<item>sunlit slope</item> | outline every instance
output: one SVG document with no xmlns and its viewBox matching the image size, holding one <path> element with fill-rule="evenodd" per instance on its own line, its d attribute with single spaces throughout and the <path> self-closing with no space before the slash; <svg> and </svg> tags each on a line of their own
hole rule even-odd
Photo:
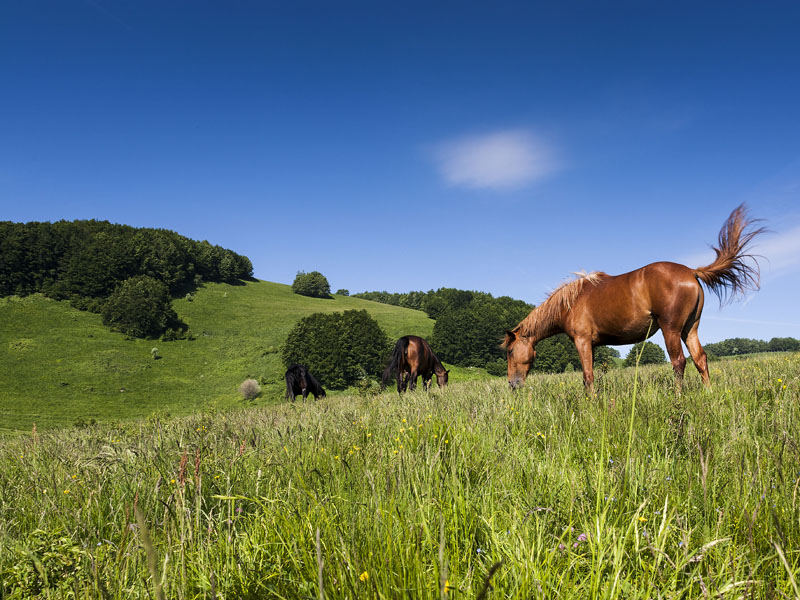
<svg viewBox="0 0 800 600">
<path fill-rule="evenodd" d="M 155 410 L 177 414 L 211 408 L 229 409 L 244 405 L 236 390 L 245 377 L 266 378 L 262 397 L 255 402 L 268 402 L 282 398 L 283 388 L 280 348 L 291 328 L 299 319 L 312 313 L 366 309 L 393 339 L 406 334 L 431 335 L 434 322 L 421 312 L 338 295 L 330 299 L 314 299 L 293 294 L 290 286 L 258 280 L 244 285 L 210 284 L 194 293 L 193 300 L 181 299 L 174 302 L 175 310 L 188 325 L 195 340 L 167 342 L 129 339 L 102 326 L 99 315 L 73 310 L 68 305 L 38 296 L 0 299 L 0 430 L 29 430 L 35 421 L 38 428 L 72 424 L 83 419 L 112 420 L 151 415 Z M 156 361 L 150 352 L 156 347 L 161 358 Z"/>
</svg>

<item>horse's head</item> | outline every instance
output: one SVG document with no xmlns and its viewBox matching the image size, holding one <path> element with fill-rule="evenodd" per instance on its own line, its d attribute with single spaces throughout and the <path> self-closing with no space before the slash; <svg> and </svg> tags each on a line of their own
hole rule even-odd
<svg viewBox="0 0 800 600">
<path fill-rule="evenodd" d="M 536 354 L 532 338 L 517 334 L 518 328 L 514 330 L 506 330 L 505 340 L 503 344 L 507 351 L 508 373 L 508 381 L 512 389 L 516 389 L 524 384 L 525 379 L 534 362 Z"/>
<path fill-rule="evenodd" d="M 437 382 L 439 387 L 442 388 L 446 386 L 448 382 L 448 378 L 449 370 L 442 369 L 441 373 L 436 372 Z"/>
</svg>

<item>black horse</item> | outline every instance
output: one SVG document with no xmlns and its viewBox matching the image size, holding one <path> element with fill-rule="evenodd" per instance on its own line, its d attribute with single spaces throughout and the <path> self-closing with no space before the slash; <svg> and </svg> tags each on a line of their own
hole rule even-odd
<svg viewBox="0 0 800 600">
<path fill-rule="evenodd" d="M 309 393 L 314 395 L 315 399 L 326 396 L 326 393 L 319 381 L 309 372 L 306 366 L 298 364 L 292 364 L 285 373 L 286 387 L 286 392 L 285 397 L 294 402 L 296 395 L 301 395 L 305 401 Z"/>
<path fill-rule="evenodd" d="M 436 374 L 439 387 L 443 387 L 447 384 L 449 371 L 445 369 L 441 362 L 432 351 L 428 342 L 419 336 L 409 335 L 400 338 L 395 345 L 392 355 L 383 375 L 383 385 L 385 386 L 391 376 L 392 372 L 396 373 L 397 389 L 400 394 L 408 388 L 413 391 L 416 387 L 417 378 L 421 375 L 423 379 L 423 387 L 426 391 L 430 385 L 433 374 Z"/>
</svg>

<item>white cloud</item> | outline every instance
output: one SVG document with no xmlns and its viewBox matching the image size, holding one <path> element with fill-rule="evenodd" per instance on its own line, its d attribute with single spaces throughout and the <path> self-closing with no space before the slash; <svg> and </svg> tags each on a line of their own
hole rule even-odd
<svg viewBox="0 0 800 600">
<path fill-rule="evenodd" d="M 754 253 L 762 256 L 766 259 L 764 263 L 765 269 L 774 275 L 795 271 L 800 267 L 800 226 L 786 231 L 765 237 L 764 241 L 754 248 Z"/>
<path fill-rule="evenodd" d="M 558 166 L 552 148 L 542 140 L 525 130 L 506 130 L 478 136 L 464 137 L 439 144 L 434 153 L 439 172 L 449 185 L 473 188 L 506 189 L 520 187 L 540 180 L 555 171 Z"/>
</svg>

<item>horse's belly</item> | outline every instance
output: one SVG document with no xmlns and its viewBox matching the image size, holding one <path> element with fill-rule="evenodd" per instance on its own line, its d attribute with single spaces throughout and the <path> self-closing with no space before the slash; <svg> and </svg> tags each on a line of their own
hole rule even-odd
<svg viewBox="0 0 800 600">
<path fill-rule="evenodd" d="M 646 318 L 629 321 L 625 323 L 605 324 L 605 327 L 598 327 L 596 338 L 596 343 L 602 345 L 623 345 L 637 343 L 648 338 L 658 331 L 659 327 L 655 320 L 648 315 Z"/>
</svg>

